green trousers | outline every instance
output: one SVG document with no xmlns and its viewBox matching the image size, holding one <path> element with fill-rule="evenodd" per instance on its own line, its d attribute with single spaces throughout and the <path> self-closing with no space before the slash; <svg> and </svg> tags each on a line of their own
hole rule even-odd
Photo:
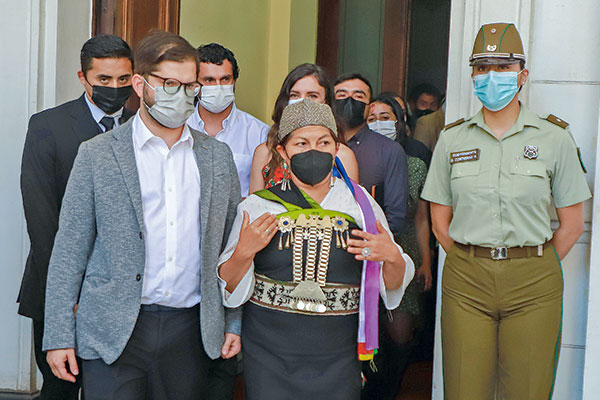
<svg viewBox="0 0 600 400">
<path fill-rule="evenodd" d="M 560 345 L 562 314 L 563 282 L 561 264 L 553 247 L 545 247 L 543 256 L 498 261 L 477 257 L 453 246 L 447 255 L 442 278 L 442 307 L 441 316 L 443 359 L 444 391 L 446 400 L 545 400 L 551 398 L 553 389 Z"/>
</svg>

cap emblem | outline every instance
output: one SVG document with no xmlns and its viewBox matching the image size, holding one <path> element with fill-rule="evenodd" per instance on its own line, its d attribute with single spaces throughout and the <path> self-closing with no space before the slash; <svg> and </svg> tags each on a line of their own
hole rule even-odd
<svg viewBox="0 0 600 400">
<path fill-rule="evenodd" d="M 487 51 L 494 52 L 492 51 L 496 51 L 497 47 L 497 45 L 487 45 Z"/>
</svg>

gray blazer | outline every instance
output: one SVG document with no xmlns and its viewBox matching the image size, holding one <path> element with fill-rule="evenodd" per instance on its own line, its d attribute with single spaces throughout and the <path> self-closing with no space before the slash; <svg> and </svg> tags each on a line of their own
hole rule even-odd
<svg viewBox="0 0 600 400">
<path fill-rule="evenodd" d="M 82 359 L 102 359 L 110 365 L 120 356 L 132 333 L 139 313 L 145 264 L 145 248 L 141 192 L 132 139 L 132 118 L 129 122 L 85 142 L 80 146 L 67 186 L 61 209 L 58 229 L 50 262 L 47 282 L 43 350 L 75 348 Z M 201 251 L 202 260 L 200 317 L 202 338 L 206 353 L 213 359 L 218 358 L 224 341 L 224 332 L 241 333 L 241 309 L 224 310 L 218 285 L 216 270 L 218 257 L 228 238 L 240 198 L 240 187 L 236 168 L 229 147 L 209 136 L 192 130 L 193 146 L 201 179 L 201 213 L 202 229 Z M 79 303 L 76 319 L 73 314 L 75 303 Z"/>
</svg>

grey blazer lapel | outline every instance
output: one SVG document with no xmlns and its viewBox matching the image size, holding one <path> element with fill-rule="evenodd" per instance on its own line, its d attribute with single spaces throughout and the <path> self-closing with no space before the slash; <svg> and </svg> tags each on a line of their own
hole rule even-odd
<svg viewBox="0 0 600 400">
<path fill-rule="evenodd" d="M 190 129 L 194 142 L 193 147 L 196 157 L 196 162 L 199 170 L 201 189 L 201 202 L 200 207 L 202 234 L 203 239 L 205 237 L 212 194 L 214 170 L 213 169 L 213 156 L 211 148 L 206 145 L 206 135 L 200 132 Z"/>
<path fill-rule="evenodd" d="M 112 130 L 112 135 L 116 140 L 112 142 L 113 150 L 121 171 L 134 208 L 140 229 L 143 230 L 143 211 L 140 185 L 132 138 L 133 130 L 132 126 L 134 118 L 131 118 L 128 122 Z"/>
</svg>

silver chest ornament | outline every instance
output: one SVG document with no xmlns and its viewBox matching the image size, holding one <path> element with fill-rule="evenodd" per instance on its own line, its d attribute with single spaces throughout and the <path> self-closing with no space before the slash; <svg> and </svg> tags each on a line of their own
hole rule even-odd
<svg viewBox="0 0 600 400">
<path fill-rule="evenodd" d="M 336 239 L 343 235 L 348 228 L 348 224 L 346 220 L 340 217 L 333 217 L 325 216 L 321 218 L 317 215 L 310 215 L 300 214 L 295 222 L 288 217 L 282 217 L 279 221 L 279 229 L 281 233 L 278 249 L 289 248 L 291 243 L 292 250 L 293 280 L 297 285 L 290 294 L 291 307 L 300 311 L 319 313 L 324 313 L 327 309 L 325 305 L 327 298 L 321 288 L 325 286 L 329 260 L 331 242 L 335 229 Z M 306 254 L 302 254 L 306 243 Z M 302 268 L 305 263 L 306 268 Z"/>
</svg>

